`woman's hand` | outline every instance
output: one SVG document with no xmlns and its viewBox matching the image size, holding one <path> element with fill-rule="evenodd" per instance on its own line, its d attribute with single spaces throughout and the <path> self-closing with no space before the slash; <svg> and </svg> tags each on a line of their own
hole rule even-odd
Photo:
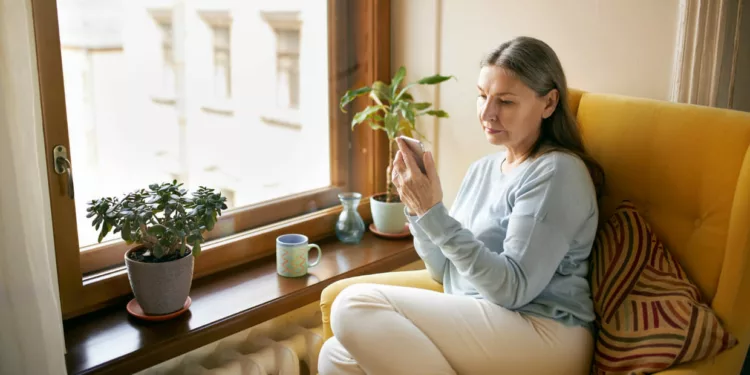
<svg viewBox="0 0 750 375">
<path fill-rule="evenodd" d="M 401 200 L 406 206 L 410 212 L 422 216 L 431 208 L 442 201 L 443 194 L 440 182 L 432 155 L 429 151 L 424 154 L 424 162 L 426 174 L 422 172 L 417 164 L 413 154 L 405 143 L 401 139 L 397 139 L 399 150 L 394 158 L 392 170 L 392 180 L 398 191 Z"/>
</svg>

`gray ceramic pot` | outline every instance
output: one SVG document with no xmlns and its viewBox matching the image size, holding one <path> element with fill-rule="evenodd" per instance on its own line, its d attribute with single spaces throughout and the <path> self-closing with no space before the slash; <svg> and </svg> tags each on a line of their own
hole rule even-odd
<svg viewBox="0 0 750 375">
<path fill-rule="evenodd" d="M 179 310 L 183 307 L 191 288 L 194 262 L 193 256 L 189 255 L 173 261 L 161 263 L 148 263 L 136 261 L 129 258 L 127 254 L 139 248 L 135 248 L 128 251 L 124 256 L 131 288 L 139 304 L 147 315 L 162 315 L 171 313 Z"/>
<path fill-rule="evenodd" d="M 375 199 L 376 196 L 380 196 L 384 194 L 380 194 L 371 197 L 370 202 L 371 206 L 370 206 L 373 219 L 376 229 L 381 232 L 391 234 L 399 234 L 405 231 L 407 219 L 404 213 L 404 209 L 405 205 L 401 202 L 386 202 Z"/>
</svg>

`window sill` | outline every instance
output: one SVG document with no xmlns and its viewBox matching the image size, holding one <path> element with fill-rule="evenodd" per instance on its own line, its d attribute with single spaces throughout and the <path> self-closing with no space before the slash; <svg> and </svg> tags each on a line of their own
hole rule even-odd
<svg viewBox="0 0 750 375">
<path fill-rule="evenodd" d="M 203 105 L 201 108 L 203 112 L 220 115 L 227 116 L 234 116 L 234 109 L 231 100 L 226 100 L 217 100 Z"/>
<path fill-rule="evenodd" d="M 67 351 L 66 359 L 68 374 L 135 373 L 172 358 L 318 300 L 323 289 L 337 280 L 360 275 L 390 271 L 418 260 L 417 255 L 410 240 L 389 241 L 376 238 L 368 232 L 360 245 L 344 245 L 332 237 L 318 243 L 324 249 L 321 264 L 311 269 L 308 276 L 300 278 L 284 278 L 276 274 L 275 256 L 271 256 L 195 281 L 191 290 L 192 305 L 189 312 L 171 321 L 148 323 L 130 317 L 125 310 L 125 302 L 90 314 L 66 321 L 64 325 Z"/>
<path fill-rule="evenodd" d="M 260 116 L 261 121 L 269 125 L 274 126 L 281 127 L 298 131 L 302 129 L 302 126 L 299 117 L 298 111 L 293 111 L 281 111 L 278 113 L 270 113 Z"/>
<path fill-rule="evenodd" d="M 342 188 L 330 186 L 302 193 L 283 197 L 228 211 L 220 217 L 213 231 L 207 233 L 206 238 L 209 242 L 205 244 L 201 262 L 196 264 L 196 275 L 204 275 L 217 270 L 216 264 L 223 263 L 234 265 L 259 258 L 247 259 L 260 251 L 265 255 L 271 254 L 275 248 L 275 237 L 268 241 L 258 243 L 253 240 L 253 235 L 263 235 L 265 229 L 270 230 L 270 235 L 287 231 L 299 231 L 318 238 L 323 238 L 331 234 L 340 211 L 340 204 L 337 197 Z M 106 281 L 97 271 L 124 267 L 124 254 L 131 246 L 120 240 L 86 247 L 80 251 L 80 265 L 84 280 L 84 285 L 91 284 L 96 281 Z M 221 251 L 227 246 L 239 249 L 239 255 L 233 258 L 225 253 L 217 261 L 213 261 L 212 249 Z M 121 278 L 120 286 L 105 288 L 108 294 L 113 290 L 123 290 L 123 294 L 130 293 L 127 278 Z M 365 220 L 369 220 L 369 201 L 361 202 L 358 210 Z M 112 296 L 104 295 L 102 300 L 90 301 L 94 304 L 100 304 Z M 79 312 L 69 311 L 66 318 Z M 232 241 L 241 241 L 235 246 Z M 227 237 L 226 233 L 237 233 Z M 205 269 L 210 263 L 215 265 Z"/>
<path fill-rule="evenodd" d="M 151 98 L 154 103 L 165 105 L 172 105 L 172 106 L 176 104 L 176 98 L 172 95 L 153 95 Z"/>
</svg>

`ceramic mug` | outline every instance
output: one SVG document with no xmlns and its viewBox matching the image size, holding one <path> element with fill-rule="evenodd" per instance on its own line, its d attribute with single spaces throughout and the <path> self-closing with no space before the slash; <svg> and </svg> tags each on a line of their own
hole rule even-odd
<svg viewBox="0 0 750 375">
<path fill-rule="evenodd" d="M 317 244 L 309 244 L 306 236 L 299 234 L 285 234 L 276 238 L 276 246 L 277 274 L 286 277 L 299 277 L 304 276 L 308 273 L 308 268 L 313 267 L 320 262 L 322 255 L 322 250 Z M 317 249 L 317 259 L 312 263 L 309 262 L 309 251 L 313 248 Z"/>
</svg>

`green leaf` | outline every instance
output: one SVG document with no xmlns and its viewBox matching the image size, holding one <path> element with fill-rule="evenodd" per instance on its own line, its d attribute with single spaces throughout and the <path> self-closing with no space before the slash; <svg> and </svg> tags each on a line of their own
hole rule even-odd
<svg viewBox="0 0 750 375">
<path fill-rule="evenodd" d="M 340 108 L 342 112 L 347 113 L 344 107 L 350 103 L 359 96 L 364 95 L 370 93 L 372 89 L 367 86 L 354 90 L 350 90 L 345 93 L 342 97 L 340 101 Z"/>
<path fill-rule="evenodd" d="M 414 112 L 410 109 L 405 109 L 405 116 L 404 116 L 411 125 L 413 128 L 415 125 L 415 116 Z"/>
<path fill-rule="evenodd" d="M 403 100 L 413 100 L 413 99 L 412 95 L 408 93 L 408 89 L 409 89 L 417 84 L 418 83 L 411 83 L 407 85 L 399 92 L 399 93 L 394 100 L 396 101 Z"/>
<path fill-rule="evenodd" d="M 130 222 L 126 220 L 123 224 L 123 228 L 121 234 L 122 239 L 128 243 L 128 244 L 132 243 L 131 232 Z"/>
<path fill-rule="evenodd" d="M 447 118 L 449 117 L 448 113 L 442 110 L 430 110 L 423 113 L 425 114 L 435 116 L 439 118 Z"/>
<path fill-rule="evenodd" d="M 111 228 L 111 224 L 105 222 L 101 229 L 100 233 L 98 237 L 98 242 L 101 243 L 101 242 L 106 235 L 107 235 Z"/>
<path fill-rule="evenodd" d="M 161 225 L 156 225 L 149 227 L 147 230 L 148 233 L 155 236 L 162 235 L 166 234 L 167 229 L 165 226 Z"/>
<path fill-rule="evenodd" d="M 374 130 L 379 130 L 386 131 L 388 130 L 384 127 L 375 123 L 371 122 L 369 124 L 370 128 Z"/>
<path fill-rule="evenodd" d="M 391 102 L 391 97 L 390 88 L 391 87 L 380 81 L 375 81 L 372 86 L 372 90 L 370 93 L 370 98 L 378 104 L 381 105 L 385 102 Z"/>
<path fill-rule="evenodd" d="M 198 256 L 199 256 L 201 251 L 201 247 L 200 242 L 195 242 L 192 248 L 193 256 L 197 257 Z"/>
<path fill-rule="evenodd" d="M 164 248 L 166 253 L 172 246 L 173 246 L 175 241 L 172 240 L 174 239 L 167 237 L 165 237 L 160 240 L 159 239 L 159 244 L 161 244 Z"/>
<path fill-rule="evenodd" d="M 416 127 L 413 127 L 411 130 L 416 133 L 419 138 L 420 139 L 427 143 L 430 143 L 426 136 L 419 131 Z"/>
<path fill-rule="evenodd" d="M 211 231 L 214 227 L 215 221 L 213 217 L 212 216 L 208 216 L 206 219 L 206 227 L 208 231 Z"/>
<path fill-rule="evenodd" d="M 199 232 L 197 234 L 195 233 L 192 234 L 187 237 L 186 241 L 189 243 L 194 243 L 201 240 L 202 238 L 202 237 Z"/>
<path fill-rule="evenodd" d="M 418 111 L 424 110 L 430 107 L 432 104 L 428 102 L 417 102 L 419 103 L 414 103 L 410 106 L 415 110 L 419 110 Z"/>
<path fill-rule="evenodd" d="M 384 119 L 384 126 L 389 137 L 389 139 L 393 139 L 398 130 L 398 115 L 392 112 L 388 112 Z"/>
<path fill-rule="evenodd" d="M 163 255 L 164 257 L 165 251 L 161 244 L 155 244 L 152 249 L 152 253 L 157 259 L 162 257 Z"/>
<path fill-rule="evenodd" d="M 376 106 L 368 106 L 365 110 L 361 111 L 355 115 L 352 121 L 352 128 L 364 121 L 369 117 L 384 108 L 381 104 Z"/>
<path fill-rule="evenodd" d="M 435 75 L 423 78 L 416 82 L 419 84 L 427 84 L 429 85 L 438 84 L 448 80 L 451 78 L 456 78 L 453 76 L 444 76 L 437 74 Z"/>
<path fill-rule="evenodd" d="M 391 88 L 391 97 L 395 97 L 397 92 L 398 88 L 406 74 L 406 70 L 404 66 L 401 66 L 396 73 L 392 81 Z"/>
</svg>

